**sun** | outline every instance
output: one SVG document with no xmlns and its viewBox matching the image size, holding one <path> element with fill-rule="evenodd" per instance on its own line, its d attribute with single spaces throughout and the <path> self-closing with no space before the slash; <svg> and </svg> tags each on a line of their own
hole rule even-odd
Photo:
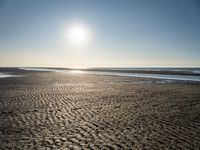
<svg viewBox="0 0 200 150">
<path fill-rule="evenodd" d="M 91 36 L 91 34 L 88 28 L 85 26 L 81 24 L 74 24 L 70 26 L 68 26 L 67 31 L 67 39 L 69 43 L 73 46 L 82 46 L 88 44 L 90 40 Z"/>
</svg>

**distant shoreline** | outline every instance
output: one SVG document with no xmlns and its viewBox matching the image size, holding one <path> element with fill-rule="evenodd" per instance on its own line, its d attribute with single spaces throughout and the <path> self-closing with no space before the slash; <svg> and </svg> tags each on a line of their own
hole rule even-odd
<svg viewBox="0 0 200 150">
<path fill-rule="evenodd" d="M 165 80 L 170 80 L 174 82 L 175 81 L 200 82 L 200 68 L 190 69 L 192 68 L 181 68 L 183 69 L 177 68 L 136 68 L 129 68 L 129 70 L 122 68 L 121 70 L 120 68 L 116 69 L 103 69 L 105 68 L 97 69 L 76 69 L 56 68 L 51 68 L 31 67 L 27 67 L 23 68 L 0 68 L 0 78 L 11 77 L 16 77 L 26 75 L 27 73 L 36 72 L 55 72 L 65 74 L 81 74 L 79 73 L 86 74 L 96 75 L 107 76 L 119 76 L 123 77 L 144 78 L 154 79 Z"/>
<path fill-rule="evenodd" d="M 118 68 L 120 67 L 113 68 L 115 67 L 109 68 L 88 68 L 63 68 L 57 67 L 59 68 L 53 67 L 0 67 L 0 72 L 10 72 L 14 71 L 17 72 L 23 70 L 21 69 L 28 70 L 33 70 L 39 71 L 39 70 L 43 71 L 62 70 L 73 70 L 90 71 L 107 72 L 126 73 L 132 73 L 151 74 L 156 74 L 173 75 L 177 75 L 196 76 L 200 76 L 200 67 L 189 68 L 183 67 L 184 68 L 176 67 L 138 67 L 130 67 Z"/>
</svg>

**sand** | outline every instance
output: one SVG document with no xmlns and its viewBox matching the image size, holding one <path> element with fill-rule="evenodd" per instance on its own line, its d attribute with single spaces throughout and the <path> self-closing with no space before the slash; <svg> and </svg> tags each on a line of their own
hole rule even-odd
<svg viewBox="0 0 200 150">
<path fill-rule="evenodd" d="M 52 72 L 23 72 L 24 77 L 16 78 L 4 78 L 0 79 L 0 149 L 200 149 L 200 84 L 181 82 L 162 82 L 159 80 L 111 76 L 104 76 L 81 74 L 64 74 Z"/>
</svg>

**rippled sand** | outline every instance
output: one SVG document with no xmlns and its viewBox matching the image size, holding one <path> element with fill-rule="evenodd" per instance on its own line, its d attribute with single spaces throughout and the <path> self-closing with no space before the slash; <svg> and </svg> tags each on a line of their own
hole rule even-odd
<svg viewBox="0 0 200 150">
<path fill-rule="evenodd" d="M 29 72 L 24 77 L 16 78 L 8 78 L 0 79 L 0 149 L 91 149 L 199 149 L 200 145 L 200 84 L 186 83 L 160 82 L 160 80 L 153 80 L 149 83 L 149 79 L 109 76 L 104 76 L 81 74 L 63 74 L 52 72 L 37 72 L 33 73 Z"/>
</svg>

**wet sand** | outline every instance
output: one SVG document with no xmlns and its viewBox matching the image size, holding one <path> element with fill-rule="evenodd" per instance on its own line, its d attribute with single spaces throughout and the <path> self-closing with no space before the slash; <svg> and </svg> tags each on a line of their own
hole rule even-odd
<svg viewBox="0 0 200 150">
<path fill-rule="evenodd" d="M 200 84 L 181 82 L 160 82 L 164 80 L 158 80 L 111 76 L 79 74 L 64 74 L 53 72 L 30 72 L 22 71 L 23 77 L 15 78 L 4 78 L 0 79 L 0 149 L 199 149 L 200 145 Z"/>
</svg>

